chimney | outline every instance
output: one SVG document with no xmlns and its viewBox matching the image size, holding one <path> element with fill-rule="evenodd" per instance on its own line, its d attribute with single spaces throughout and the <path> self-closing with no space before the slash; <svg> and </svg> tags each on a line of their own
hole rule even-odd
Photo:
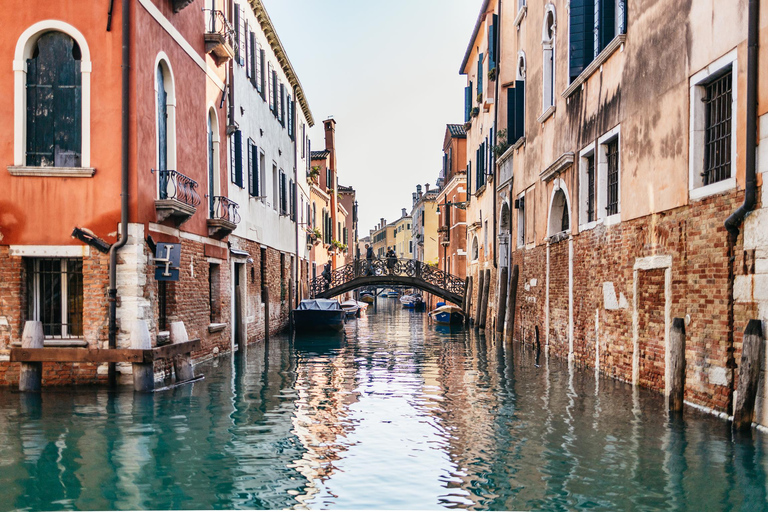
<svg viewBox="0 0 768 512">
<path fill-rule="evenodd" d="M 417 202 L 420 196 L 416 192 L 412 193 L 412 202 L 414 206 Z"/>
<path fill-rule="evenodd" d="M 402 217 L 407 217 L 407 215 L 406 208 L 402 208 Z"/>
<path fill-rule="evenodd" d="M 425 186 L 425 193 L 428 193 L 430 189 L 430 187 L 429 183 L 426 183 Z"/>
<path fill-rule="evenodd" d="M 418 196 L 419 200 L 422 196 L 422 189 L 421 185 L 417 185 L 416 188 L 416 189 Z"/>
<path fill-rule="evenodd" d="M 330 151 L 329 168 L 335 174 L 337 170 L 337 166 L 335 148 L 335 127 L 336 123 L 334 119 L 331 118 L 324 121 L 325 145 L 325 150 Z"/>
</svg>

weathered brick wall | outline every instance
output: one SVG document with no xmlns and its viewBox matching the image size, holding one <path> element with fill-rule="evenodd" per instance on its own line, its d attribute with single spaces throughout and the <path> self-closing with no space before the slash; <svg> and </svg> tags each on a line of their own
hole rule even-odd
<svg viewBox="0 0 768 512">
<path fill-rule="evenodd" d="M 600 371 L 625 381 L 632 381 L 634 282 L 634 266 L 637 259 L 658 255 L 671 256 L 671 318 L 690 315 L 691 323 L 687 326 L 686 371 L 686 400 L 721 410 L 728 408 L 733 378 L 731 368 L 740 356 L 742 332 L 749 318 L 757 318 L 754 304 L 736 304 L 731 318 L 728 254 L 728 238 L 722 222 L 743 202 L 743 192 L 732 192 L 710 197 L 685 207 L 607 227 L 602 225 L 574 236 L 573 306 L 574 310 L 574 360 L 581 365 L 595 367 L 597 358 Z M 638 339 L 640 347 L 640 384 L 659 391 L 664 390 L 664 310 L 666 301 L 663 269 L 638 271 Z M 543 327 L 545 320 L 546 246 L 542 245 L 530 250 L 516 250 L 512 262 L 520 265 L 515 338 L 530 343 L 534 341 L 533 332 L 538 325 L 544 343 Z M 567 354 L 568 324 L 568 251 L 567 240 L 550 245 L 550 348 L 558 355 Z M 749 253 L 745 256 L 740 239 L 734 253 L 734 270 L 736 275 L 750 272 Z M 607 282 L 613 287 L 615 300 L 608 304 L 603 290 Z M 539 286 L 530 286 L 533 278 Z"/>
</svg>

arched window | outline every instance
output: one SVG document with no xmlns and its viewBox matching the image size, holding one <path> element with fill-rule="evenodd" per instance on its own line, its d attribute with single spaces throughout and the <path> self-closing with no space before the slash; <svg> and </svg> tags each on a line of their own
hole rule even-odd
<svg viewBox="0 0 768 512">
<path fill-rule="evenodd" d="M 542 102 L 543 106 L 542 110 L 545 111 L 554 105 L 555 83 L 555 48 L 556 18 L 554 5 L 548 4 L 545 9 L 545 14 L 542 35 L 543 61 L 543 73 Z"/>
<path fill-rule="evenodd" d="M 477 237 L 475 236 L 473 239 L 471 253 L 471 260 L 476 262 L 479 258 L 479 246 Z"/>
<path fill-rule="evenodd" d="M 499 230 L 500 234 L 509 234 L 511 226 L 510 219 L 510 211 L 508 203 L 504 201 L 501 208 Z"/>
<path fill-rule="evenodd" d="M 555 189 L 551 198 L 548 225 L 548 235 L 550 236 L 570 231 L 570 202 L 567 195 L 567 191 L 564 187 L 565 183 L 559 177 L 555 182 Z"/>
<path fill-rule="evenodd" d="M 90 84 L 91 65 L 89 48 L 82 34 L 70 24 L 54 20 L 47 20 L 36 23 L 23 32 L 16 44 L 13 63 L 14 77 L 14 149 L 13 166 L 8 170 L 14 175 L 25 175 L 24 167 L 44 167 L 52 169 L 46 175 L 64 175 L 78 177 L 89 177 L 94 174 L 90 166 Z"/>
<path fill-rule="evenodd" d="M 162 52 L 157 59 L 155 70 L 156 118 L 156 126 L 157 152 L 156 167 L 158 179 L 158 196 L 161 200 L 167 197 L 170 178 L 169 170 L 176 170 L 175 117 L 175 90 L 173 76 L 167 59 Z M 213 126 L 210 128 L 209 148 L 213 146 Z M 209 194 L 209 199 L 211 210 L 213 209 L 213 196 Z M 209 160 L 209 173 L 211 162 Z"/>
<path fill-rule="evenodd" d="M 208 164 L 208 191 L 209 203 L 213 209 L 213 197 L 221 195 L 220 190 L 220 140 L 218 119 L 215 110 L 212 106 L 209 110 L 207 118 L 207 142 Z"/>
</svg>

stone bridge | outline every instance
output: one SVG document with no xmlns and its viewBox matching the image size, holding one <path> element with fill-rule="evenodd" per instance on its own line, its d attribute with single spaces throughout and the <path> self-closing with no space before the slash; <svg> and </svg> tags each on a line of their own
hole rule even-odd
<svg viewBox="0 0 768 512">
<path fill-rule="evenodd" d="M 377 259 L 370 262 L 363 260 L 358 260 L 331 271 L 329 280 L 322 275 L 310 281 L 310 293 L 313 298 L 330 298 L 358 288 L 371 287 L 407 286 L 427 292 L 463 307 L 466 282 L 462 279 L 419 261 L 411 260 L 388 260 Z"/>
</svg>

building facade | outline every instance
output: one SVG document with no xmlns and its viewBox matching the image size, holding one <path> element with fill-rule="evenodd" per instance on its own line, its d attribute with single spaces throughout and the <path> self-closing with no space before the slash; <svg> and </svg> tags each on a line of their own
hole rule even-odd
<svg viewBox="0 0 768 512">
<path fill-rule="evenodd" d="M 413 221 L 412 226 L 412 235 L 414 246 L 414 259 L 430 265 L 437 265 L 438 261 L 437 207 L 436 200 L 438 189 L 429 189 L 429 184 L 426 184 L 424 193 L 421 185 L 416 185 L 416 190 L 413 194 L 413 206 L 411 216 Z"/>
<path fill-rule="evenodd" d="M 413 259 L 412 218 L 405 208 L 403 208 L 400 218 L 394 222 L 394 232 L 395 234 L 394 249 L 398 259 Z"/>
</svg>

